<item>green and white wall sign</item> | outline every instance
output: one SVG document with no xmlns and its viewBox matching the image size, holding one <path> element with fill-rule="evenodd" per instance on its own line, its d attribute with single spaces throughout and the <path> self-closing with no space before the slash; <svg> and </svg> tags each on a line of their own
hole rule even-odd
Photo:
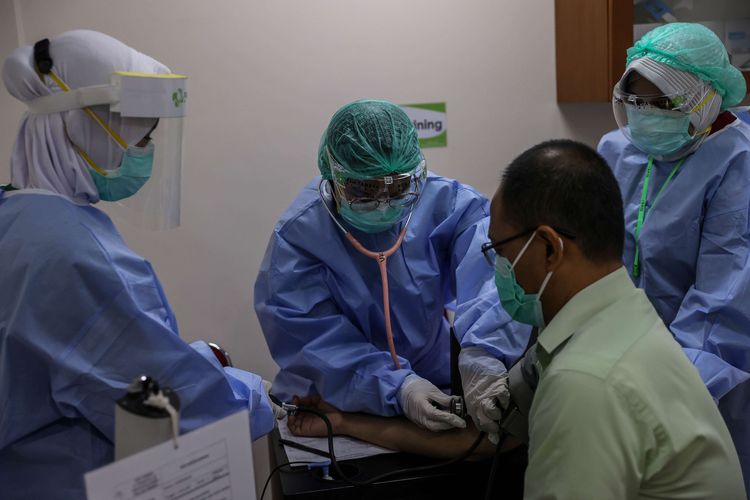
<svg viewBox="0 0 750 500">
<path fill-rule="evenodd" d="M 401 106 L 409 117 L 413 122 L 417 130 L 421 147 L 425 148 L 430 147 L 447 147 L 446 103 L 432 103 L 410 104 Z"/>
</svg>

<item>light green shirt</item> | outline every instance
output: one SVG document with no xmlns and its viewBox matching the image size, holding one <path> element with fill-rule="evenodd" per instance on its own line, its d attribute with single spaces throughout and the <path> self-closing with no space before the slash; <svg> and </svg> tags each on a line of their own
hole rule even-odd
<svg viewBox="0 0 750 500">
<path fill-rule="evenodd" d="M 525 480 L 525 499 L 613 500 L 618 499 L 705 499 L 738 500 L 746 498 L 738 459 L 728 431 L 717 408 L 699 375 L 663 323 L 644 293 L 633 285 L 625 270 L 621 268 L 579 292 L 558 313 L 539 337 L 537 349 L 540 378 L 529 416 L 529 463 Z"/>
</svg>

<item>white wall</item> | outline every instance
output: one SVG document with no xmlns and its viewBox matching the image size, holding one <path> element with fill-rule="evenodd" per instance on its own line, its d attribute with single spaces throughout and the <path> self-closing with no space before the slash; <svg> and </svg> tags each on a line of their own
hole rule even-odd
<svg viewBox="0 0 750 500">
<path fill-rule="evenodd" d="M 18 119 L 23 111 L 24 106 L 7 93 L 0 81 L 0 185 L 9 182 L 9 159 L 12 146 L 16 138 Z M 12 0 L 0 0 L 0 60 L 4 59 L 9 50 L 17 46 L 19 42 L 14 4 Z"/>
<path fill-rule="evenodd" d="M 552 0 L 319 0 L 315 1 L 263 0 L 54 0 L 0 0 L 0 55 L 15 47 L 19 30 L 26 45 L 77 27 L 107 32 L 191 78 L 183 181 L 183 225 L 166 233 L 149 233 L 120 225 L 130 246 L 151 260 L 165 288 L 186 339 L 215 339 L 230 351 L 237 365 L 271 379 L 275 370 L 252 307 L 252 285 L 274 222 L 304 183 L 316 174 L 316 148 L 327 121 L 339 106 L 360 97 L 384 98 L 401 103 L 446 101 L 448 109 L 448 148 L 425 150 L 430 169 L 455 177 L 491 195 L 496 187 L 500 169 L 529 146 L 548 138 L 569 137 L 595 144 L 599 136 L 614 125 L 609 104 L 558 106 L 555 99 L 554 9 Z M 0 91 L 0 183 L 8 179 L 7 160 L 22 107 Z M 265 447 L 256 446 L 257 482 L 265 479 Z"/>
</svg>

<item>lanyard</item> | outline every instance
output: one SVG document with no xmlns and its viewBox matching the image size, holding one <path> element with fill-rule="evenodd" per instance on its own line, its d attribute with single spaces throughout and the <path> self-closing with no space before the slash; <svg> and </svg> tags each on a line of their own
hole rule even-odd
<svg viewBox="0 0 750 500">
<path fill-rule="evenodd" d="M 648 195 L 648 191 L 650 179 L 653 167 L 653 156 L 649 156 L 638 213 L 638 217 L 634 236 L 636 248 L 634 258 L 632 276 L 637 279 L 640 275 L 640 245 L 639 240 L 641 231 L 646 218 L 654 208 L 661 195 L 667 186 L 672 180 L 677 173 L 684 162 L 686 158 L 682 158 L 675 166 L 657 193 L 650 208 L 646 212 L 646 206 Z"/>
</svg>

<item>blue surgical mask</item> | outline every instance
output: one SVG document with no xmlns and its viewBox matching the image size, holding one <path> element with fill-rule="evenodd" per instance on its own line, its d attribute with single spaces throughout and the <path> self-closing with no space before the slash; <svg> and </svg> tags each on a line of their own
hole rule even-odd
<svg viewBox="0 0 750 500">
<path fill-rule="evenodd" d="M 89 169 L 99 194 L 100 199 L 106 201 L 118 201 L 132 196 L 146 183 L 151 176 L 155 146 L 151 143 L 144 147 L 130 146 L 124 153 L 119 167 L 113 170 L 109 170 L 105 176 L 90 168 Z"/>
<path fill-rule="evenodd" d="M 695 138 L 688 132 L 690 124 L 690 116 L 686 114 L 677 115 L 673 112 L 668 112 L 658 109 L 645 109 L 628 106 L 626 110 L 628 121 L 628 127 L 631 141 L 639 150 L 656 157 L 668 156 L 678 151 Z"/>
<path fill-rule="evenodd" d="M 553 273 L 549 272 L 545 278 L 538 293 L 532 294 L 527 294 L 517 281 L 513 269 L 525 252 L 537 233 L 533 233 L 512 264 L 507 258 L 497 255 L 495 259 L 495 282 L 502 306 L 512 319 L 521 323 L 532 325 L 541 329 L 545 327 L 542 304 L 540 298 Z"/>
<path fill-rule="evenodd" d="M 338 204 L 338 210 L 343 219 L 356 228 L 368 233 L 378 233 L 389 229 L 399 222 L 404 217 L 405 209 L 398 207 L 382 206 L 376 209 L 363 212 L 353 211 L 348 202 L 343 201 Z"/>
</svg>

